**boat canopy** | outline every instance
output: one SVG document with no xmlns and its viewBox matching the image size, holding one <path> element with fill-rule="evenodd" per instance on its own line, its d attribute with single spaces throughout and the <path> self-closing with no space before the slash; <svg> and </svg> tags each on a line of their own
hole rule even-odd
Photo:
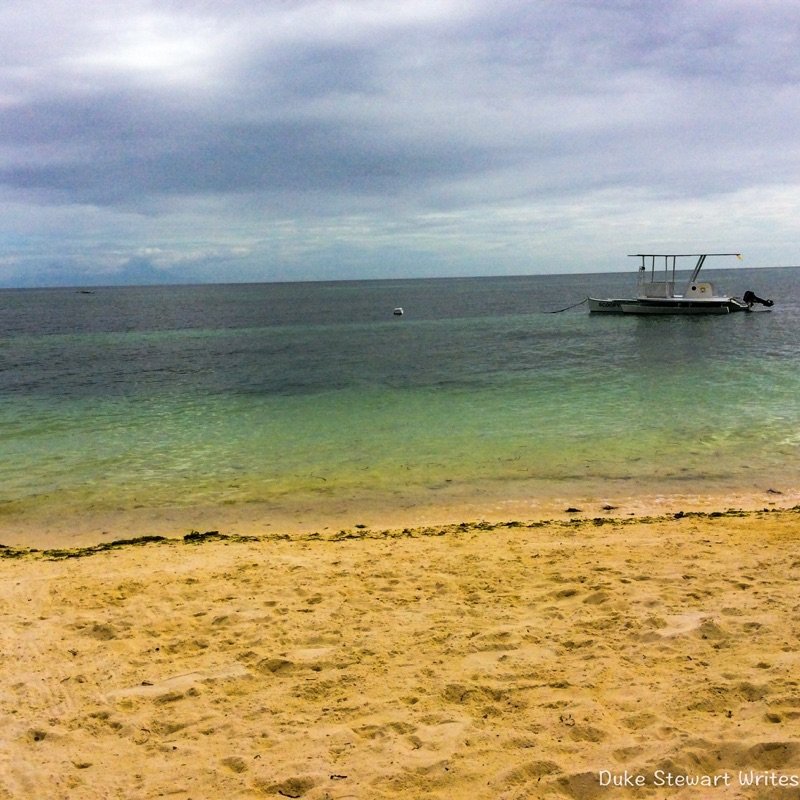
<svg viewBox="0 0 800 800">
<path fill-rule="evenodd" d="M 647 259 L 650 259 L 651 284 L 655 282 L 656 259 L 664 258 L 664 268 L 665 284 L 667 283 L 669 272 L 671 271 L 670 291 L 675 282 L 676 263 L 678 258 L 697 258 L 697 262 L 687 283 L 687 287 L 695 282 L 702 268 L 707 257 L 725 257 L 734 256 L 741 259 L 741 253 L 671 254 L 638 253 L 627 256 L 641 258 L 640 271 L 640 276 L 647 270 Z"/>
</svg>

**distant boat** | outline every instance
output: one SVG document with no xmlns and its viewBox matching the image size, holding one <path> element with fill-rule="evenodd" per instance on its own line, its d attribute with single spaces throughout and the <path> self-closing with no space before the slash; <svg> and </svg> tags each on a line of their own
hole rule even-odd
<svg viewBox="0 0 800 800">
<path fill-rule="evenodd" d="M 708 256 L 742 256 L 737 253 L 716 253 L 712 254 L 635 254 L 641 261 L 639 269 L 636 298 L 587 298 L 590 312 L 637 314 L 725 314 L 738 311 L 750 311 L 754 303 L 772 307 L 773 301 L 760 299 L 751 291 L 746 291 L 742 299 L 725 295 L 716 294 L 712 283 L 698 281 L 698 276 Z M 687 282 L 676 292 L 676 263 L 678 258 L 697 258 L 697 262 Z M 656 259 L 664 259 L 663 279 L 660 268 L 656 273 Z M 650 270 L 648 275 L 648 258 Z"/>
<path fill-rule="evenodd" d="M 402 307 L 396 307 L 393 312 L 393 315 L 397 316 L 401 316 L 405 313 Z"/>
</svg>

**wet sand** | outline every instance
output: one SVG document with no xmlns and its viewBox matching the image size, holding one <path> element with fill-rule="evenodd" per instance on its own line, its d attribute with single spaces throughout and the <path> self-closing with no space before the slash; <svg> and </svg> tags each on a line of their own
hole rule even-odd
<svg viewBox="0 0 800 800">
<path fill-rule="evenodd" d="M 475 520 L 497 523 L 511 520 L 538 521 L 551 520 L 564 521 L 577 517 L 602 518 L 669 515 L 688 510 L 710 512 L 734 508 L 749 511 L 779 507 L 788 508 L 800 504 L 800 491 L 778 483 L 781 489 L 772 488 L 768 482 L 758 486 L 713 486 L 707 482 L 686 492 L 661 491 L 639 482 L 633 494 L 630 486 L 601 481 L 594 482 L 507 482 L 465 486 L 450 484 L 413 491 L 401 487 L 391 492 L 293 495 L 280 499 L 227 503 L 184 502 L 173 506 L 156 506 L 145 503 L 136 506 L 102 507 L 89 503 L 74 507 L 57 504 L 6 503 L 0 507 L 0 544 L 43 549 L 51 547 L 79 547 L 146 535 L 180 537 L 190 530 L 215 530 L 228 535 L 261 536 L 267 534 L 301 535 L 316 531 L 326 535 L 361 524 L 373 529 L 439 526 Z"/>
<path fill-rule="evenodd" d="M 0 550 L 2 625 L 0 798 L 220 798 L 500 798 L 796 798 L 800 790 L 800 597 L 800 511 L 796 509 L 648 516 L 572 513 L 572 519 L 505 524 L 493 522 L 387 530 L 370 527 L 332 528 L 309 534 L 212 535 L 115 543 L 113 533 L 83 549 Z"/>
</svg>

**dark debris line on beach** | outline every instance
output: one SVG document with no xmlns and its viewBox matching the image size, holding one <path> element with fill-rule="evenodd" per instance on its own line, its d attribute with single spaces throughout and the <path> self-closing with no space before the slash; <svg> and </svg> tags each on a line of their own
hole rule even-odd
<svg viewBox="0 0 800 800">
<path fill-rule="evenodd" d="M 52 560 L 60 560 L 84 557 L 107 551 L 134 546 L 140 546 L 154 544 L 174 544 L 182 542 L 188 544 L 193 544 L 216 540 L 241 541 L 257 541 L 257 537 L 249 537 L 221 534 L 215 530 L 203 533 L 193 531 L 179 539 L 170 538 L 158 535 L 151 535 L 113 541 L 84 547 L 48 549 L 41 550 L 34 548 L 16 548 L 0 544 L 0 558 L 18 558 L 26 556 L 32 556 Z"/>
<path fill-rule="evenodd" d="M 270 534 L 262 536 L 246 536 L 209 531 L 205 532 L 192 531 L 179 539 L 156 535 L 117 540 L 85 547 L 40 550 L 35 548 L 14 547 L 0 544 L 0 558 L 8 559 L 29 557 L 50 560 L 62 560 L 85 557 L 112 550 L 135 546 L 188 544 L 197 545 L 209 542 L 222 541 L 230 543 L 283 541 L 308 541 L 337 542 L 349 540 L 367 540 L 401 538 L 418 538 L 479 531 L 488 532 L 500 529 L 539 529 L 547 527 L 567 529 L 579 529 L 586 526 L 622 525 L 636 525 L 687 519 L 711 519 L 731 517 L 744 517 L 775 513 L 800 513 L 800 505 L 788 508 L 765 508 L 760 510 L 746 511 L 735 509 L 724 511 L 702 512 L 690 511 L 658 516 L 628 517 L 584 517 L 565 520 L 545 520 L 529 522 L 514 521 L 498 522 L 465 522 L 440 526 L 371 531 L 362 525 L 357 525 L 353 530 L 343 530 L 330 534 L 315 532 L 297 535 L 281 534 Z"/>
</svg>

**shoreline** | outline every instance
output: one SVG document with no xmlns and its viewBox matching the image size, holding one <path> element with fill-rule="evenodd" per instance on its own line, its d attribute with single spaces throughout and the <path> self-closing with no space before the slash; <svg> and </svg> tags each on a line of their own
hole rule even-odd
<svg viewBox="0 0 800 800">
<path fill-rule="evenodd" d="M 601 485 L 590 492 L 570 484 L 533 495 L 529 487 L 510 484 L 471 494 L 450 486 L 441 491 L 409 495 L 374 494 L 336 498 L 300 496 L 282 500 L 169 506 L 98 509 L 94 507 L 30 510 L 20 513 L 7 506 L 0 514 L 0 545 L 38 549 L 84 547 L 120 539 L 130 539 L 145 536 L 180 537 L 191 531 L 215 530 L 229 536 L 261 536 L 274 533 L 298 536 L 313 532 L 327 533 L 359 526 L 374 529 L 418 528 L 481 521 L 496 523 L 511 519 L 526 523 L 589 517 L 649 517 L 685 513 L 736 510 L 749 511 L 800 506 L 800 491 L 771 489 L 733 491 L 725 489 L 703 493 L 639 494 L 610 490 Z"/>
<path fill-rule="evenodd" d="M 562 518 L 523 521 L 517 520 L 495 521 L 481 520 L 397 528 L 374 528 L 361 524 L 337 530 L 255 534 L 224 533 L 217 530 L 199 531 L 193 529 L 183 535 L 173 536 L 150 534 L 70 547 L 49 547 L 41 548 L 0 544 L 0 559 L 37 558 L 47 560 L 58 560 L 82 558 L 121 549 L 154 545 L 176 546 L 181 545 L 195 546 L 215 542 L 238 544 L 281 542 L 297 543 L 384 540 L 432 537 L 445 537 L 449 535 L 486 533 L 501 530 L 531 531 L 544 529 L 565 531 L 573 534 L 585 528 L 640 526 L 663 524 L 680 520 L 708 521 L 734 518 L 747 519 L 797 514 L 800 521 L 800 505 L 795 506 L 754 509 L 729 508 L 723 511 L 691 511 L 652 515 L 619 517 L 610 516 L 611 509 L 607 510 L 605 516 L 586 517 L 578 515 L 578 510 Z"/>
<path fill-rule="evenodd" d="M 699 785 L 708 800 L 793 798 L 800 775 L 800 699 L 796 584 L 800 577 L 800 507 L 774 510 L 687 512 L 670 515 L 496 523 L 481 522 L 415 529 L 363 529 L 233 538 L 209 531 L 174 539 L 115 542 L 64 552 L 18 551 L 0 559 L 0 602 L 7 613 L 0 631 L 0 721 L 4 730 L 0 796 L 24 800 L 42 797 L 208 797 L 322 800 L 475 800 L 597 800 L 608 797 L 696 800 Z M 730 778 L 753 771 L 771 781 L 755 787 Z"/>
</svg>

